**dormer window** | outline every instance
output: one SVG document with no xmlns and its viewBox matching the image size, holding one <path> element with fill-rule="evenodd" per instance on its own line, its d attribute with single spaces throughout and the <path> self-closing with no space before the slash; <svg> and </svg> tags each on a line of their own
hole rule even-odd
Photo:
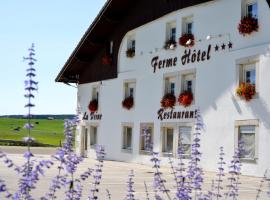
<svg viewBox="0 0 270 200">
<path fill-rule="evenodd" d="M 246 6 L 246 16 L 251 17 L 257 18 L 258 14 L 257 7 L 257 2 L 255 1 L 247 1 Z"/>
<path fill-rule="evenodd" d="M 182 31 L 183 34 L 192 34 L 194 33 L 194 29 L 193 18 L 191 15 L 191 17 L 187 17 L 183 18 Z"/>
<path fill-rule="evenodd" d="M 130 58 L 134 57 L 135 55 L 135 51 L 136 45 L 135 36 L 133 35 L 131 36 L 129 36 L 127 40 L 127 47 L 126 56 Z"/>
<path fill-rule="evenodd" d="M 164 47 L 165 49 L 169 49 L 173 50 L 176 46 L 176 23 L 174 20 L 173 22 L 167 23 L 166 26 L 166 39 Z"/>
</svg>

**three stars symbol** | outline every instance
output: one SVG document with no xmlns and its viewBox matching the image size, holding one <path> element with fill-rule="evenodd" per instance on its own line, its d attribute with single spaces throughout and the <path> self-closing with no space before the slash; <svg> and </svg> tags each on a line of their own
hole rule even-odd
<svg viewBox="0 0 270 200">
<path fill-rule="evenodd" d="M 227 46 L 230 50 L 231 49 L 233 45 L 232 42 L 229 42 L 227 45 L 224 43 L 221 45 L 220 46 L 216 44 L 215 49 L 216 52 L 219 51 L 220 47 L 222 49 L 220 50 L 225 50 Z"/>
</svg>

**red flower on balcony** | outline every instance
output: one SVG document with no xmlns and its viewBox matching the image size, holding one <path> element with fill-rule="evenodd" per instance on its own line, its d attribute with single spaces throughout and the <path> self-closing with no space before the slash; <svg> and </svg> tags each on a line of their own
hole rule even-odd
<svg viewBox="0 0 270 200">
<path fill-rule="evenodd" d="M 241 83 L 239 87 L 236 90 L 237 95 L 242 98 L 243 98 L 247 101 L 250 101 L 252 98 L 256 93 L 255 85 L 254 84 L 246 83 Z"/>
<path fill-rule="evenodd" d="M 239 33 L 245 36 L 246 34 L 250 34 L 255 31 L 258 31 L 259 27 L 258 23 L 258 19 L 254 17 L 250 16 L 245 16 L 247 17 L 244 17 L 241 21 L 238 26 Z"/>
<path fill-rule="evenodd" d="M 111 56 L 106 54 L 106 56 L 105 54 L 102 58 L 102 64 L 105 65 L 111 65 L 112 63 L 112 57 Z"/>
<path fill-rule="evenodd" d="M 195 39 L 193 34 L 189 33 L 190 34 L 183 34 L 179 39 L 179 43 L 181 46 L 188 47 L 192 47 L 195 43 Z"/>
<path fill-rule="evenodd" d="M 133 107 L 134 103 L 134 98 L 131 96 L 127 97 L 122 101 L 122 106 L 128 110 L 129 110 Z"/>
<path fill-rule="evenodd" d="M 182 92 L 179 96 L 178 100 L 179 104 L 184 106 L 185 107 L 189 106 L 192 102 L 193 100 L 193 96 L 192 92 L 188 91 L 183 91 L 185 92 Z"/>
<path fill-rule="evenodd" d="M 168 108 L 172 108 L 174 107 L 176 102 L 176 98 L 175 95 L 171 94 L 172 93 L 168 93 L 164 95 L 161 101 L 161 107 L 166 108 L 164 109 Z"/>
<path fill-rule="evenodd" d="M 92 99 L 94 100 L 91 100 L 88 106 L 89 111 L 92 113 L 97 111 L 98 109 L 98 103 L 97 99 Z"/>
</svg>

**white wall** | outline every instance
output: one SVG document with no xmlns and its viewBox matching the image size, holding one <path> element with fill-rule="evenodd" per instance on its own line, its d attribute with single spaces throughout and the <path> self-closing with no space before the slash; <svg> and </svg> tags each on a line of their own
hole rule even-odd
<svg viewBox="0 0 270 200">
<path fill-rule="evenodd" d="M 225 159 L 228 163 L 234 152 L 234 124 L 236 120 L 259 119 L 259 158 L 256 163 L 243 163 L 243 174 L 261 176 L 266 168 L 270 168 L 270 153 L 268 145 L 270 144 L 270 113 L 269 109 L 270 101 L 270 86 L 269 82 L 270 68 L 270 57 L 267 53 L 267 48 L 270 44 L 269 32 L 270 22 L 270 10 L 265 0 L 258 0 L 259 26 L 259 32 L 244 37 L 238 33 L 237 27 L 241 17 L 241 0 L 219 0 L 207 3 L 177 11 L 138 28 L 130 32 L 135 34 L 136 42 L 136 54 L 134 58 L 127 58 L 125 54 L 127 43 L 126 36 L 123 40 L 119 54 L 118 78 L 101 82 L 100 89 L 99 113 L 102 113 L 102 120 L 93 122 L 99 124 L 99 132 L 98 143 L 105 145 L 107 159 L 144 163 L 149 163 L 150 157 L 139 155 L 139 135 L 140 123 L 154 122 L 154 147 L 156 151 L 160 151 L 160 122 L 157 118 L 157 113 L 163 93 L 163 75 L 170 72 L 179 72 L 196 69 L 196 87 L 195 92 L 196 104 L 191 108 L 200 108 L 206 125 L 206 130 L 202 136 L 202 150 L 203 154 L 202 165 L 207 170 L 215 171 L 217 167 L 218 149 L 222 145 L 226 153 Z M 197 41 L 192 49 L 207 49 L 208 45 L 212 44 L 211 60 L 182 66 L 180 59 L 185 49 L 178 45 L 174 51 L 162 49 L 165 39 L 166 23 L 176 19 L 177 25 L 177 37 L 181 34 L 182 18 L 193 14 L 195 37 Z M 235 94 L 235 90 L 238 84 L 237 67 L 236 61 L 251 56 L 257 56 L 259 60 L 259 95 L 249 103 L 238 98 Z M 123 88 L 124 80 L 136 79 L 135 107 L 129 111 L 123 109 L 121 103 L 123 99 Z M 122 122 L 133 122 L 133 150 L 132 154 L 121 152 L 122 132 Z M 92 86 L 100 83 L 79 84 L 78 95 L 78 103 L 84 112 L 88 111 L 87 107 L 91 97 L 91 90 Z M 155 55 L 163 58 L 178 57 L 178 62 L 176 67 L 161 69 L 154 73 L 151 64 L 151 60 Z M 215 52 L 213 47 L 217 44 L 228 43 L 230 40 L 233 44 L 233 49 Z M 222 36 L 208 41 L 204 38 L 209 34 L 214 35 L 222 34 Z M 175 109 L 181 110 L 184 108 L 177 105 Z M 92 123 L 89 119 L 88 124 Z"/>
</svg>

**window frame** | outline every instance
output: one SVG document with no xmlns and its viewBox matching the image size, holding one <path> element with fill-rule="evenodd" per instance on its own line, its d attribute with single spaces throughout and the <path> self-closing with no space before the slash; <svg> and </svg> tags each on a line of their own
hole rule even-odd
<svg viewBox="0 0 270 200">
<path fill-rule="evenodd" d="M 253 65 L 255 66 L 255 89 L 256 93 L 254 96 L 254 98 L 257 98 L 259 93 L 259 78 L 260 60 L 258 56 L 252 56 L 250 57 L 239 59 L 236 61 L 237 71 L 236 76 L 237 74 L 236 81 L 237 79 L 236 86 L 237 87 L 243 82 L 245 82 L 245 73 L 243 72 L 247 71 L 244 69 L 248 66 Z M 239 98 L 238 95 L 237 98 Z"/>
<path fill-rule="evenodd" d="M 182 18 L 182 34 L 193 34 L 194 36 L 194 24 L 193 15 L 190 16 Z M 192 28 L 191 29 L 191 33 L 189 30 L 188 25 L 191 24 Z"/>
<path fill-rule="evenodd" d="M 181 135 L 180 130 L 182 128 L 191 128 L 190 137 L 190 148 L 192 148 L 193 139 L 194 135 L 194 125 L 193 125 L 190 123 L 185 123 L 185 124 L 177 126 L 178 130 L 177 146 L 177 150 L 178 150 L 180 141 L 180 133 Z M 183 157 L 186 158 L 190 159 L 191 157 L 191 152 L 188 154 L 183 154 Z"/>
<path fill-rule="evenodd" d="M 133 135 L 134 130 L 133 125 L 132 123 L 123 123 L 122 126 L 122 133 L 121 142 L 122 140 L 121 145 L 121 151 L 125 153 L 132 153 L 133 151 L 133 137 L 134 133 Z M 130 128 L 131 128 L 131 135 L 130 148 L 131 149 L 127 148 L 127 129 Z"/>
<path fill-rule="evenodd" d="M 90 149 L 95 149 L 95 148 L 98 143 L 98 126 L 96 125 L 90 125 L 89 128 L 89 141 L 90 139 L 89 143 Z M 91 137 L 93 133 L 92 130 L 93 132 L 93 128 L 97 129 L 96 130 L 96 131 L 95 135 L 96 133 L 95 139 L 95 141 L 96 139 L 95 144 L 90 144 L 92 143 L 91 138 L 93 137 Z"/>
<path fill-rule="evenodd" d="M 140 123 L 140 128 L 139 143 L 139 152 L 140 154 L 151 155 L 152 152 L 150 152 L 145 150 L 143 145 L 145 144 L 145 140 L 144 136 L 142 136 L 143 129 L 146 125 L 148 129 L 150 126 L 151 130 L 151 142 L 154 147 L 154 123 L 152 122 L 148 122 L 146 123 Z"/>
<path fill-rule="evenodd" d="M 170 93 L 171 95 L 171 83 L 174 83 L 174 94 L 177 98 L 177 94 L 179 93 L 179 82 L 178 73 L 171 73 L 167 74 L 164 74 L 163 83 L 163 95 Z"/>
<path fill-rule="evenodd" d="M 167 23 L 166 26 L 166 41 L 173 39 L 175 42 L 177 39 L 176 40 L 177 32 L 176 19 L 175 21 L 174 19 L 173 21 Z M 174 38 L 173 37 L 172 30 L 175 29 Z"/>
<path fill-rule="evenodd" d="M 236 120 L 235 123 L 235 140 L 234 149 L 235 151 L 237 147 L 238 149 L 238 145 L 240 136 L 240 128 L 244 126 L 255 126 L 255 139 L 254 143 L 255 147 L 255 151 L 254 158 L 240 158 L 241 161 L 248 162 L 254 162 L 256 163 L 259 158 L 259 120 L 257 119 L 253 119 L 249 120 Z"/>
</svg>

